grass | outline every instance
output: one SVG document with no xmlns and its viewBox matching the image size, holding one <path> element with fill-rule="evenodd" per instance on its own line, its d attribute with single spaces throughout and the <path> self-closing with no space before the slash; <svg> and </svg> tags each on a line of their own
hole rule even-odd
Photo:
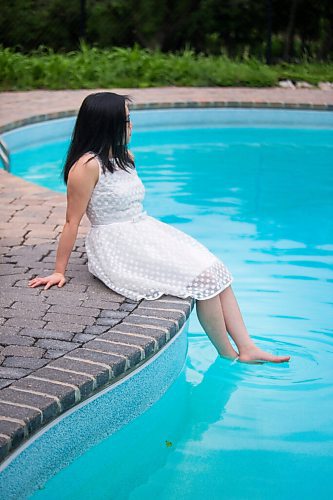
<svg viewBox="0 0 333 500">
<path fill-rule="evenodd" d="M 279 64 L 269 66 L 255 58 L 251 57 L 236 60 L 232 60 L 224 56 L 211 56 L 199 55 L 188 49 L 178 53 L 168 53 L 154 52 L 135 46 L 131 48 L 122 48 L 116 47 L 107 50 L 89 46 L 81 41 L 79 50 L 63 54 L 56 53 L 51 49 L 41 47 L 28 55 L 0 46 L 0 90 L 61 89 L 69 89 L 123 87 L 188 86 L 240 86 L 263 87 L 275 86 L 282 79 L 300 80 L 315 84 L 321 81 L 333 81 L 333 62 L 326 63 L 312 62 L 305 60 L 297 64 Z"/>
</svg>

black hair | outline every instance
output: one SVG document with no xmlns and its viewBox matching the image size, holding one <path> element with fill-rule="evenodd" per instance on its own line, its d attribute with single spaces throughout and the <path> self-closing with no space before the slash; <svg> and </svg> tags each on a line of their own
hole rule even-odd
<svg viewBox="0 0 333 500">
<path fill-rule="evenodd" d="M 134 162 L 129 155 L 126 140 L 126 133 L 127 129 L 125 103 L 133 101 L 128 95 L 121 95 L 111 92 L 98 92 L 86 96 L 80 107 L 76 120 L 65 162 L 61 175 L 67 186 L 68 175 L 71 167 L 84 153 L 91 152 L 100 158 L 102 165 L 103 173 L 107 169 L 113 173 L 114 169 L 113 163 L 109 159 L 109 152 L 111 148 L 113 160 L 119 168 L 126 171 L 126 166 L 131 163 L 131 168 L 135 168 Z"/>
</svg>

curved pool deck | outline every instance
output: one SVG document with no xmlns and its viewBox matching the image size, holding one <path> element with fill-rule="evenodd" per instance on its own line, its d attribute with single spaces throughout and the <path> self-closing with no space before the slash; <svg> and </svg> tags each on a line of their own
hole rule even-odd
<svg viewBox="0 0 333 500">
<path fill-rule="evenodd" d="M 3 462 L 28 443 L 29 439 L 54 422 L 63 414 L 118 383 L 153 360 L 183 328 L 195 304 L 195 299 L 181 299 L 167 294 L 154 301 L 143 300 L 135 302 L 111 291 L 88 272 L 84 244 L 84 238 L 90 224 L 85 215 L 67 269 L 68 281 L 62 290 L 53 287 L 45 292 L 42 287 L 31 289 L 26 285 L 31 277 L 52 271 L 59 237 L 65 218 L 66 197 L 0 170 L 1 200 L 0 244 L 1 248 L 0 273 L 1 277 L 0 358 L 0 458 Z M 112 89 L 113 91 L 132 95 L 134 99 L 133 109 L 184 107 L 252 107 L 333 110 L 333 92 L 316 89 L 182 88 L 150 89 Z M 50 91 L 4 92 L 0 95 L 0 133 L 29 123 L 75 115 L 84 97 L 96 89 L 74 91 Z"/>
</svg>

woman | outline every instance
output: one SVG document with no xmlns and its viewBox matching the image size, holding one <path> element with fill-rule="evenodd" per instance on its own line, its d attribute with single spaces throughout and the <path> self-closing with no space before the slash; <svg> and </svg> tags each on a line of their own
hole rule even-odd
<svg viewBox="0 0 333 500">
<path fill-rule="evenodd" d="M 136 170 L 133 154 L 128 150 L 132 129 L 128 105 L 129 97 L 109 92 L 99 92 L 87 96 L 80 107 L 63 171 L 64 180 L 67 186 L 67 206 L 66 219 L 58 246 L 54 273 L 45 277 L 37 277 L 29 281 L 28 286 L 33 287 L 45 285 L 45 290 L 54 285 L 61 287 L 66 283 L 65 272 L 77 235 L 80 222 L 85 212 L 91 223 L 91 228 L 85 240 L 89 271 L 116 292 L 135 300 L 146 299 L 153 300 L 165 294 L 183 297 L 195 297 L 198 319 L 221 357 L 247 363 L 262 363 L 266 361 L 279 363 L 289 361 L 290 356 L 276 356 L 259 349 L 249 336 L 231 286 L 233 278 L 224 263 L 193 237 L 147 214 L 142 205 L 145 193 L 145 188 Z M 228 332 L 236 344 L 239 352 L 235 350 L 229 340 Z"/>
</svg>

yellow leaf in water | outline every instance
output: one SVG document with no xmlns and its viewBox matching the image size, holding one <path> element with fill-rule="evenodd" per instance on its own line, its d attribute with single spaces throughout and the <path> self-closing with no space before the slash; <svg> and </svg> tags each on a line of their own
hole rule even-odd
<svg viewBox="0 0 333 500">
<path fill-rule="evenodd" d="M 165 442 L 167 447 L 168 447 L 172 446 L 172 442 L 171 442 L 167 440 Z"/>
</svg>

